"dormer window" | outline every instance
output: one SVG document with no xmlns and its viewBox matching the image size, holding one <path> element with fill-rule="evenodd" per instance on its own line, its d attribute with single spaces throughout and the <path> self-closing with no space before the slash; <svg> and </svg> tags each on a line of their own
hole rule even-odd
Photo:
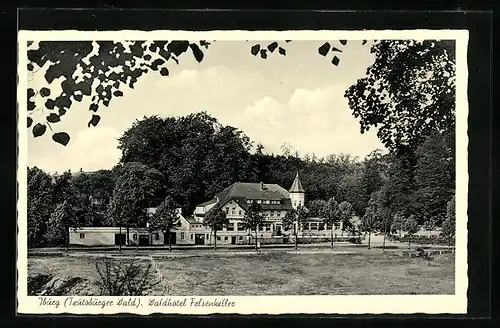
<svg viewBox="0 0 500 328">
<path fill-rule="evenodd" d="M 261 204 L 263 202 L 261 200 L 257 200 L 257 204 Z"/>
</svg>

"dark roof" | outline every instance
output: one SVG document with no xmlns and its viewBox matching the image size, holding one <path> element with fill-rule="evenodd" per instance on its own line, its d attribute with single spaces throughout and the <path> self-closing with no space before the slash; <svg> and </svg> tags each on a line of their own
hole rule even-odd
<svg viewBox="0 0 500 328">
<path fill-rule="evenodd" d="M 185 219 L 189 222 L 187 223 L 194 224 L 202 224 L 202 223 L 197 221 L 192 217 L 186 217 Z"/>
<path fill-rule="evenodd" d="M 289 191 L 292 192 L 298 192 L 303 193 L 305 192 L 300 181 L 298 171 L 291 187 Z"/>
<path fill-rule="evenodd" d="M 289 194 L 287 190 L 276 184 L 252 183 L 236 182 L 222 191 L 218 196 L 219 200 L 223 201 L 228 198 L 241 198 L 250 199 L 273 200 L 279 200 L 289 198 Z"/>
<path fill-rule="evenodd" d="M 214 198 L 215 199 L 212 199 L 203 203 L 202 203 L 196 206 L 199 207 L 203 207 L 217 202 L 218 201 Z"/>
<path fill-rule="evenodd" d="M 150 201 L 149 206 L 151 208 L 155 208 L 159 206 L 165 199 L 166 198 L 155 198 Z"/>
</svg>

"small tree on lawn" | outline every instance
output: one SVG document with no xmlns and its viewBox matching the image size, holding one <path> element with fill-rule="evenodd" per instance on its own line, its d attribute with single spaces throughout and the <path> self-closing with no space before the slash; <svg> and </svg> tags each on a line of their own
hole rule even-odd
<svg viewBox="0 0 500 328">
<path fill-rule="evenodd" d="M 298 206 L 297 209 L 292 209 L 288 211 L 282 221 L 285 228 L 289 229 L 293 228 L 295 239 L 295 249 L 298 249 L 298 233 L 299 229 L 302 231 L 307 223 L 307 220 L 309 216 L 309 212 L 302 206 Z"/>
<path fill-rule="evenodd" d="M 368 249 L 371 249 L 371 234 L 376 228 L 379 222 L 378 221 L 376 213 L 374 208 L 370 206 L 369 205 L 366 209 L 365 213 L 361 220 L 361 223 L 360 228 L 363 232 L 368 233 Z"/>
<path fill-rule="evenodd" d="M 214 233 L 214 250 L 218 249 L 217 248 L 217 238 L 216 234 L 218 229 L 221 229 L 229 224 L 229 220 L 226 215 L 226 213 L 221 207 L 216 205 L 209 210 L 205 215 L 203 222 L 204 225 L 211 228 Z"/>
<path fill-rule="evenodd" d="M 405 220 L 404 229 L 407 233 L 409 245 L 409 249 L 411 249 L 411 239 L 414 234 L 418 231 L 418 223 L 415 216 L 412 214 L 408 216 L 407 216 Z"/>
<path fill-rule="evenodd" d="M 456 222 L 455 215 L 456 211 L 455 204 L 455 196 L 454 196 L 448 201 L 447 205 L 447 209 L 446 218 L 443 223 L 442 230 L 442 234 L 446 241 L 449 247 L 454 243 L 456 230 Z"/>
<path fill-rule="evenodd" d="M 257 246 L 258 242 L 258 229 L 262 226 L 264 221 L 264 217 L 261 210 L 261 206 L 253 201 L 245 212 L 243 221 L 243 225 L 245 229 L 254 230 L 256 234 L 255 243 L 255 248 L 257 252 L 258 250 Z"/>
<path fill-rule="evenodd" d="M 347 230 L 350 231 L 353 229 L 350 229 L 352 224 L 351 220 L 353 216 L 353 208 L 352 204 L 346 201 L 344 201 L 339 204 L 339 211 L 340 221 L 342 222 L 343 226 L 343 230 Z"/>
<path fill-rule="evenodd" d="M 405 226 L 405 218 L 403 214 L 399 212 L 393 216 L 392 225 L 392 229 L 396 230 L 398 233 L 401 238 L 401 231 L 404 230 Z"/>
<path fill-rule="evenodd" d="M 324 210 L 323 216 L 323 220 L 327 227 L 331 225 L 331 247 L 333 250 L 334 244 L 334 235 L 333 231 L 335 226 L 335 223 L 340 221 L 341 217 L 339 206 L 338 202 L 336 201 L 334 197 L 331 197 L 328 201 Z"/>
<path fill-rule="evenodd" d="M 165 200 L 158 206 L 155 213 L 151 217 L 149 221 L 149 231 L 154 232 L 161 231 L 164 235 L 168 237 L 169 250 L 172 251 L 171 244 L 171 231 L 177 229 L 180 225 L 180 214 L 177 209 L 177 205 L 173 199 L 168 195 Z"/>
</svg>

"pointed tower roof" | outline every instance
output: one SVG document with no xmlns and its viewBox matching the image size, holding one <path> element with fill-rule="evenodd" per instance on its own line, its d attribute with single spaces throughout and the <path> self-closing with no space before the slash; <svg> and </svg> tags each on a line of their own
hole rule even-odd
<svg viewBox="0 0 500 328">
<path fill-rule="evenodd" d="M 300 181 L 298 171 L 296 175 L 296 176 L 290 189 L 289 192 L 294 193 L 303 193 L 305 192 Z"/>
</svg>

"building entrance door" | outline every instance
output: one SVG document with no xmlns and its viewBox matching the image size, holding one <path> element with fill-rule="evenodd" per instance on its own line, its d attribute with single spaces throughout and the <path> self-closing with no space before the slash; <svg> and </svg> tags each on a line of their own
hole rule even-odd
<svg viewBox="0 0 500 328">
<path fill-rule="evenodd" d="M 149 235 L 139 235 L 139 246 L 144 246 L 149 245 Z"/>
<path fill-rule="evenodd" d="M 204 245 L 204 234 L 196 234 L 195 237 L 195 245 Z"/>
<path fill-rule="evenodd" d="M 232 245 L 236 245 L 236 241 L 237 237 L 236 236 L 232 236 L 231 239 L 231 243 Z"/>
<path fill-rule="evenodd" d="M 121 242 L 121 245 L 125 245 L 126 243 L 126 235 L 124 234 L 115 234 L 115 245 L 120 245 Z"/>
</svg>

